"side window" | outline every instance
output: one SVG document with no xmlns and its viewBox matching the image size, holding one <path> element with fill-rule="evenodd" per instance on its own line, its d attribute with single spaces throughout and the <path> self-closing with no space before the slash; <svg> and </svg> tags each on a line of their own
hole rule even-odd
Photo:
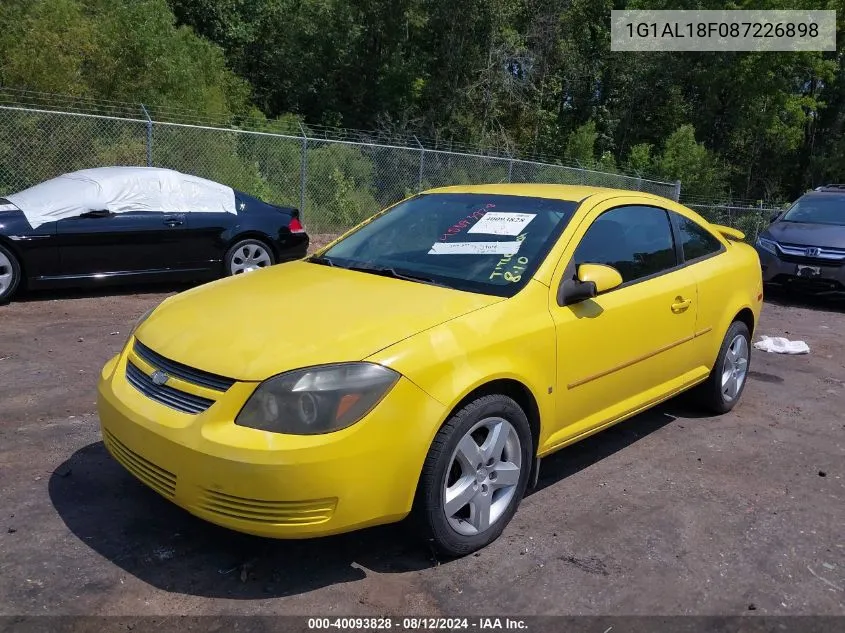
<svg viewBox="0 0 845 633">
<path fill-rule="evenodd" d="M 678 265 L 677 256 L 670 222 L 666 211 L 655 207 L 635 206 L 613 208 L 599 216 L 586 232 L 574 255 L 576 265 L 587 263 L 603 264 L 614 267 L 621 274 L 624 284 L 668 270 Z"/>
<path fill-rule="evenodd" d="M 673 214 L 679 229 L 684 259 L 688 261 L 696 259 L 717 253 L 723 249 L 723 245 L 703 227 L 692 220 L 678 214 Z"/>
</svg>

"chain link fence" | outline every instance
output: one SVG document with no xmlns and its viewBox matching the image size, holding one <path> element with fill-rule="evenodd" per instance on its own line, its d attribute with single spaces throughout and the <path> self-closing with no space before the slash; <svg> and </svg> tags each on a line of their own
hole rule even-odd
<svg viewBox="0 0 845 633">
<path fill-rule="evenodd" d="M 698 213 L 710 222 L 735 228 L 745 233 L 745 241 L 751 244 L 755 242 L 757 237 L 771 222 L 774 216 L 784 209 L 784 205 L 771 202 L 734 200 L 719 202 L 705 202 L 701 200 L 682 200 L 683 204 Z"/>
<path fill-rule="evenodd" d="M 0 94 L 0 196 L 15 192 L 61 174 L 85 168 L 113 165 L 143 165 L 168 168 L 217 181 L 270 202 L 299 208 L 309 233 L 320 242 L 348 229 L 379 210 L 417 192 L 446 185 L 501 183 L 547 183 L 592 185 L 645 191 L 678 200 L 681 185 L 536 161 L 431 148 L 414 137 L 403 137 L 407 145 L 360 140 L 349 140 L 350 135 L 333 133 L 325 128 L 313 130 L 300 125 L 282 132 L 156 120 L 162 112 L 131 104 L 114 104 L 62 110 L 11 103 Z"/>
</svg>

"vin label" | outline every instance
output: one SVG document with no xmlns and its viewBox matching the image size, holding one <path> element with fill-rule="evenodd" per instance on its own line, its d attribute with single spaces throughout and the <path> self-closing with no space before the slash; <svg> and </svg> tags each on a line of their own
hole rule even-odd
<svg viewBox="0 0 845 633">
<path fill-rule="evenodd" d="M 611 50 L 623 52 L 664 51 L 712 52 L 731 51 L 779 51 L 783 52 L 812 51 L 836 51 L 836 10 L 704 10 L 700 11 L 674 10 L 613 10 L 611 14 Z"/>
</svg>

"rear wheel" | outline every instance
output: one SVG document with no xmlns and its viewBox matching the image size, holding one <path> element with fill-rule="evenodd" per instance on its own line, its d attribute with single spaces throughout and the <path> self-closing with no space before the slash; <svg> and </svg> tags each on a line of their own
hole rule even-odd
<svg viewBox="0 0 845 633">
<path fill-rule="evenodd" d="M 726 333 L 715 364 L 707 381 L 697 388 L 697 394 L 699 401 L 705 409 L 720 414 L 730 411 L 738 402 L 744 389 L 750 364 L 750 345 L 751 339 L 748 327 L 740 321 L 734 321 Z"/>
<path fill-rule="evenodd" d="M 274 265 L 275 261 L 272 249 L 265 243 L 256 239 L 247 239 L 238 242 L 230 248 L 225 257 L 225 266 L 226 274 L 232 276 Z"/>
<path fill-rule="evenodd" d="M 527 417 L 516 402 L 504 395 L 488 395 L 471 402 L 450 418 L 436 436 L 425 462 L 415 503 L 416 522 L 424 537 L 440 552 L 450 556 L 462 556 L 481 548 L 498 538 L 515 513 L 525 491 L 531 471 L 533 442 Z"/>
<path fill-rule="evenodd" d="M 0 304 L 7 303 L 16 290 L 20 283 L 22 275 L 20 265 L 15 256 L 6 248 L 0 245 Z"/>
</svg>

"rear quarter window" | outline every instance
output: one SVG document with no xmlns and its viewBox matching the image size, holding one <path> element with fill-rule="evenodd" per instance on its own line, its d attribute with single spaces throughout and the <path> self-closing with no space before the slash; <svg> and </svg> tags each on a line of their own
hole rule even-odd
<svg viewBox="0 0 845 633">
<path fill-rule="evenodd" d="M 696 222 L 679 214 L 672 214 L 678 227 L 683 254 L 685 261 L 696 260 L 720 253 L 724 249 L 723 244 L 706 229 Z"/>
</svg>

